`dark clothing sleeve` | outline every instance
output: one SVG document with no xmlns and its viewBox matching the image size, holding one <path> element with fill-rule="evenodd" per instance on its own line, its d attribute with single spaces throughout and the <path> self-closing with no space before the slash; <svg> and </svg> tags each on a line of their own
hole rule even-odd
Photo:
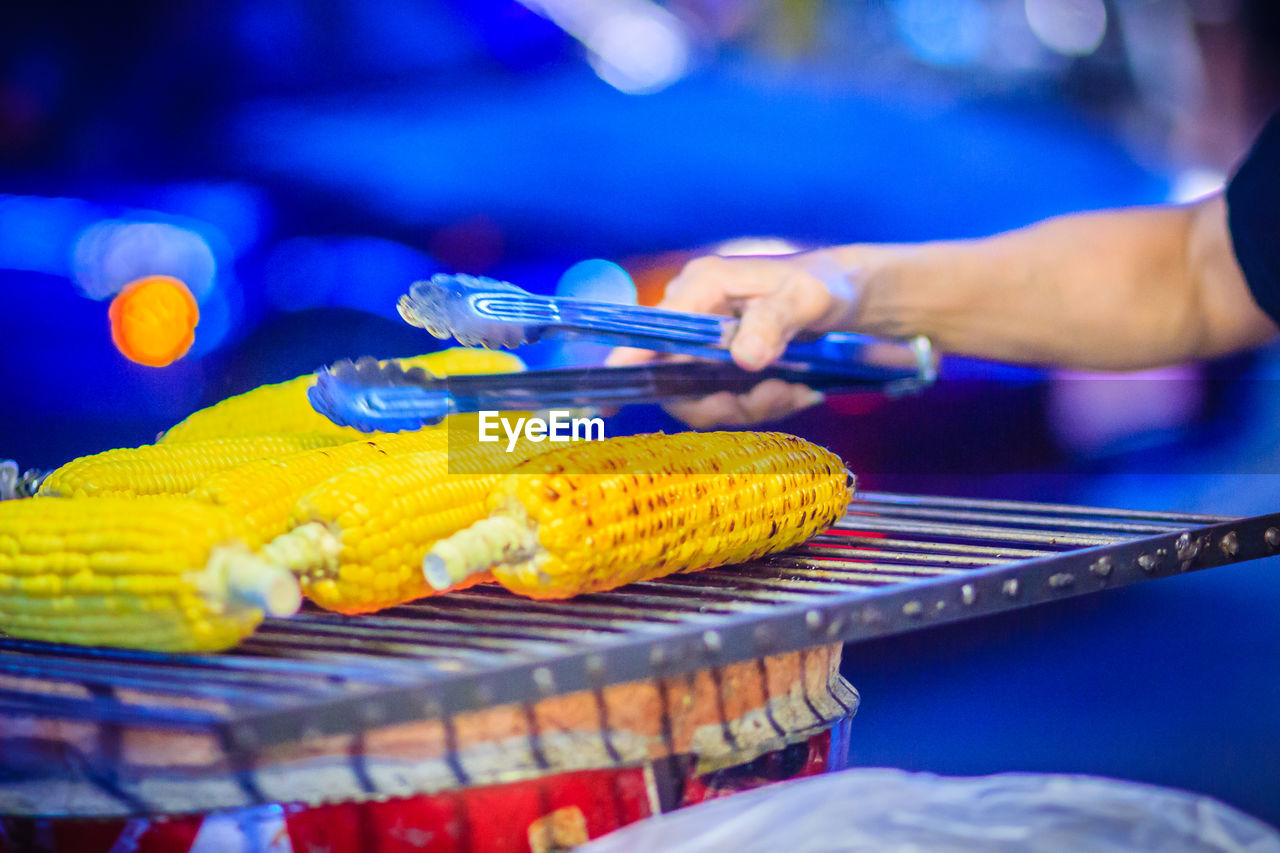
<svg viewBox="0 0 1280 853">
<path fill-rule="evenodd" d="M 1235 254 L 1255 301 L 1276 323 L 1280 325 L 1280 113 L 1270 119 L 1249 154 L 1227 186 L 1226 195 L 1229 228 Z"/>
</svg>

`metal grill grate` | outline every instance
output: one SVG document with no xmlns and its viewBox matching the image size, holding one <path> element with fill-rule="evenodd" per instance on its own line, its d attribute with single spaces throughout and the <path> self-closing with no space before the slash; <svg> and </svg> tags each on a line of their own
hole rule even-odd
<svg viewBox="0 0 1280 853">
<path fill-rule="evenodd" d="M 315 735 L 345 733 L 653 676 L 664 676 L 840 640 L 863 639 L 1218 564 L 1263 556 L 1280 551 L 1280 514 L 1247 519 L 1095 509 L 1060 505 L 863 493 L 836 527 L 794 551 L 746 565 L 668 578 L 562 602 L 534 602 L 488 586 L 394 608 L 373 616 L 346 617 L 309 608 L 293 619 L 270 621 L 234 652 L 193 657 L 91 649 L 0 639 L 0 714 L 83 720 L 120 726 L 199 731 L 217 735 L 230 754 Z"/>
</svg>

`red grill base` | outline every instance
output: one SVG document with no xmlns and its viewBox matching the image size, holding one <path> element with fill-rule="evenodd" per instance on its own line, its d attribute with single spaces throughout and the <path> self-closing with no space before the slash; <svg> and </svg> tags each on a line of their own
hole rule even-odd
<svg viewBox="0 0 1280 853">
<path fill-rule="evenodd" d="M 504 853 L 521 850 L 536 853 L 568 848 L 655 814 L 784 780 L 839 770 L 847 765 L 849 717 L 830 728 L 786 748 L 767 753 L 747 763 L 698 774 L 691 761 L 671 760 L 639 766 L 568 772 L 525 781 L 379 801 L 313 806 L 274 805 L 217 814 L 101 821 L 68 819 L 0 818 L 0 853 L 61 850 L 70 853 L 197 853 L 201 851 L 264 850 L 279 853 L 294 851 L 358 851 L 362 853 Z"/>
</svg>

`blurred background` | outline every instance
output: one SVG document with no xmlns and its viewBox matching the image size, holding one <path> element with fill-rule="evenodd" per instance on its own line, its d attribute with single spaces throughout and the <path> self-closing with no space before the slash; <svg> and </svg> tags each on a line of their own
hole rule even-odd
<svg viewBox="0 0 1280 853">
<path fill-rule="evenodd" d="M 775 253 L 828 243 L 981 236 L 1065 211 L 1190 200 L 1221 187 L 1280 94 L 1280 7 L 1269 0 L 241 0 L 121 0 L 112 4 L 44 1 L 7 5 L 0 49 L 0 454 L 40 468 L 107 447 L 141 444 L 203 404 L 349 356 L 408 356 L 440 345 L 395 317 L 394 300 L 412 281 L 442 270 L 487 274 L 550 293 L 574 262 L 598 256 L 622 264 L 650 303 L 686 259 L 700 252 Z M 1280 824 L 1275 720 L 1280 718 L 1276 568 L 1273 560 L 852 649 L 846 672 L 864 694 L 854 761 L 961 773 L 1027 769 L 1105 773 L 1205 791 Z M 842 397 L 783 426 L 839 450 L 868 487 L 1210 512 L 1259 513 L 1280 509 L 1278 353 L 1262 352 L 1135 377 L 1104 378 L 950 361 L 939 386 L 912 400 Z M 200 306 L 191 351 L 165 368 L 136 363 L 112 337 L 108 306 L 129 283 L 156 274 L 178 278 Z M 627 409 L 611 420 L 610 433 L 677 427 L 658 410 Z M 565 358 L 563 349 L 530 353 L 535 365 Z"/>
</svg>

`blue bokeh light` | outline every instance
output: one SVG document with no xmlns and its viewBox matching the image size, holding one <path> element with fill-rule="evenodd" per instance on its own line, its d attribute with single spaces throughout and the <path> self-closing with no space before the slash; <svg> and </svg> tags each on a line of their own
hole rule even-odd
<svg viewBox="0 0 1280 853">
<path fill-rule="evenodd" d="M 986 46 L 990 28 L 989 13 L 980 0 L 894 0 L 892 6 L 899 29 L 906 43 L 918 58 L 928 63 L 943 66 L 955 66 L 973 62 L 980 56 Z"/>
<path fill-rule="evenodd" d="M 574 264 L 563 273 L 556 286 L 556 295 L 560 297 L 620 304 L 636 304 L 636 287 L 629 273 L 616 263 L 601 259 L 588 259 Z"/>
</svg>

